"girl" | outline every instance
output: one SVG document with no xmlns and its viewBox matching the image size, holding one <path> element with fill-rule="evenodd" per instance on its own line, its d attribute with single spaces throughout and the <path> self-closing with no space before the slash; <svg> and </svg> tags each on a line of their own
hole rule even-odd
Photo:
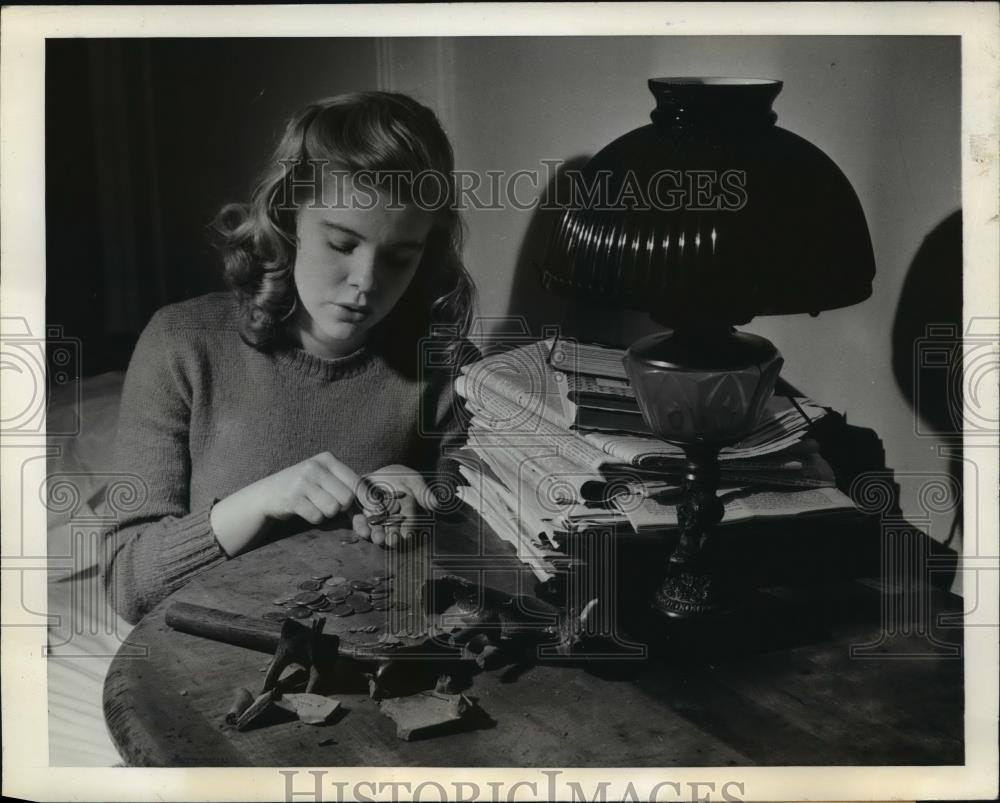
<svg viewBox="0 0 1000 803">
<path fill-rule="evenodd" d="M 410 521 L 420 507 L 436 507 L 426 479 L 452 438 L 461 434 L 451 386 L 456 369 L 477 355 L 463 338 L 470 324 L 475 289 L 459 257 L 461 224 L 454 202 L 452 147 L 433 113 L 404 94 L 368 92 L 338 96 L 309 105 L 292 119 L 249 203 L 223 208 L 216 225 L 230 292 L 211 294 L 159 310 L 141 335 L 126 376 L 116 444 L 117 465 L 145 483 L 145 501 L 118 529 L 104 563 L 104 580 L 119 613 L 131 623 L 196 575 L 269 539 L 355 512 L 352 523 L 359 535 L 390 548 L 411 537 Z M 375 483 L 393 490 L 399 513 L 383 525 L 370 526 L 362 512 L 374 509 L 365 491 Z"/>
</svg>

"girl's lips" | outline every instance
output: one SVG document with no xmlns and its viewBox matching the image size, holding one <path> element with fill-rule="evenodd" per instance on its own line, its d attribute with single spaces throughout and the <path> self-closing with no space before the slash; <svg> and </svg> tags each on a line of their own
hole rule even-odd
<svg viewBox="0 0 1000 803">
<path fill-rule="evenodd" d="M 349 320 L 358 321 L 362 320 L 369 316 L 371 312 L 371 308 L 367 306 L 350 305 L 337 302 L 334 305 L 340 312 L 343 316 Z"/>
</svg>

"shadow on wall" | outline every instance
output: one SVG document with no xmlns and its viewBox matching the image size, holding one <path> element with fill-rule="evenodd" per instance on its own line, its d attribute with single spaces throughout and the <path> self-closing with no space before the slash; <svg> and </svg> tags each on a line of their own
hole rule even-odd
<svg viewBox="0 0 1000 803">
<path fill-rule="evenodd" d="M 963 285 L 962 212 L 957 210 L 944 219 L 924 239 L 907 273 L 897 307 L 892 335 L 892 360 L 894 376 L 902 394 L 916 412 L 916 426 L 937 434 L 954 438 L 948 457 L 948 470 L 958 489 L 962 486 L 962 335 Z M 946 544 L 951 541 L 961 520 L 961 510 L 959 506 Z"/>
<path fill-rule="evenodd" d="M 525 332 L 540 336 L 545 326 L 558 326 L 563 335 L 589 341 L 625 346 L 644 334 L 662 329 L 645 314 L 603 305 L 590 299 L 562 296 L 547 291 L 542 287 L 540 273 L 552 235 L 570 198 L 573 175 L 587 164 L 590 157 L 579 155 L 566 160 L 555 173 L 541 193 L 539 207 L 534 210 L 516 259 L 515 272 L 508 304 L 508 326 L 519 326 L 521 332 L 502 332 L 502 334 L 520 334 Z"/>
</svg>

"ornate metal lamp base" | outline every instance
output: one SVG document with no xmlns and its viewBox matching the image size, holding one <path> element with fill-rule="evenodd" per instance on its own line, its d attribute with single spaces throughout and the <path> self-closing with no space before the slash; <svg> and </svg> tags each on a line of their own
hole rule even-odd
<svg viewBox="0 0 1000 803">
<path fill-rule="evenodd" d="M 719 450 L 747 436 L 763 413 L 779 373 L 783 359 L 770 342 L 758 336 L 736 332 L 723 321 L 693 318 L 677 322 L 672 331 L 637 340 L 628 350 L 624 365 L 649 429 L 663 440 L 682 446 L 686 455 L 682 500 L 677 509 L 679 539 L 666 567 L 665 578 L 651 601 L 653 610 L 668 617 L 693 619 L 713 616 L 731 609 L 737 594 L 733 573 L 720 558 L 716 528 L 724 517 L 724 506 L 717 494 L 719 482 Z"/>
<path fill-rule="evenodd" d="M 665 578 L 655 593 L 652 606 L 656 612 L 672 619 L 710 618 L 724 614 L 731 609 L 733 601 L 731 582 L 720 573 L 715 556 L 715 527 L 723 517 L 723 505 L 716 492 L 718 484 L 718 448 L 710 446 L 687 447 L 687 462 L 684 479 L 684 500 L 678 505 L 679 541 L 669 561 Z"/>
<path fill-rule="evenodd" d="M 672 619 L 712 618 L 728 613 L 732 608 L 732 595 L 714 574 L 682 570 L 667 576 L 655 593 L 652 606 L 657 613 Z"/>
</svg>

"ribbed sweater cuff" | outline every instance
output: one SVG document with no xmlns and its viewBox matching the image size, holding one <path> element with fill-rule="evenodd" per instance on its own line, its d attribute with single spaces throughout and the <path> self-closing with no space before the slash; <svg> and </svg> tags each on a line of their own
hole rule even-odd
<svg viewBox="0 0 1000 803">
<path fill-rule="evenodd" d="M 210 519 L 212 504 L 207 504 L 176 522 L 175 527 L 170 538 L 165 540 L 161 554 L 162 566 L 167 587 L 173 589 L 185 584 L 195 575 L 213 566 L 224 562 L 228 559 L 218 542 L 212 529 Z"/>
</svg>

